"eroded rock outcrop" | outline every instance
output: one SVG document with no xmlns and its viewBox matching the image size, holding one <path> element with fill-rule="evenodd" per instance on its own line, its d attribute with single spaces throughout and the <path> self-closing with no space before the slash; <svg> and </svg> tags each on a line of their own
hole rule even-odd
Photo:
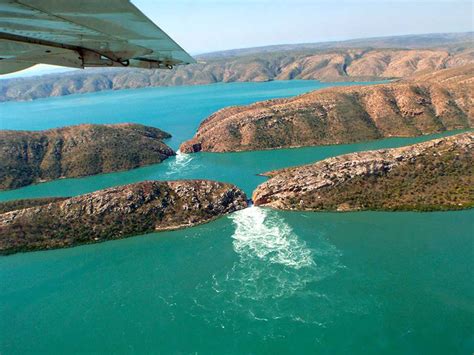
<svg viewBox="0 0 474 355">
<path fill-rule="evenodd" d="M 400 82 L 367 86 L 337 87 L 316 91 L 290 99 L 280 99 L 261 102 L 246 106 L 227 108 L 217 112 L 202 122 L 194 138 L 182 144 L 180 150 L 187 153 L 201 151 L 220 152 L 254 150 L 321 145 L 350 143 L 387 137 L 407 137 L 458 129 L 474 128 L 474 64 L 458 68 L 443 70 L 432 73 L 422 74 Z"/>
<path fill-rule="evenodd" d="M 436 210 L 459 209 L 474 207 L 474 133 L 470 132 L 400 148 L 353 153 L 323 160 L 313 164 L 266 173 L 271 179 L 257 187 L 253 195 L 254 204 L 288 210 L 317 210 L 342 211 L 365 210 Z"/>
<path fill-rule="evenodd" d="M 6 130 L 0 131 L 0 190 L 17 188 L 34 183 L 68 177 L 76 177 L 125 170 L 160 162 L 175 154 L 162 140 L 171 136 L 167 133 L 157 128 L 128 123 L 126 124 L 102 125 L 86 124 L 42 131 L 12 131 Z"/>
<path fill-rule="evenodd" d="M 66 247 L 82 244 L 98 242 L 151 232 L 183 228 L 207 222 L 220 216 L 247 207 L 247 200 L 245 194 L 235 186 L 218 182 L 202 180 L 167 181 L 149 181 L 112 188 L 40 206 L 0 214 L 0 253 L 4 254 L 25 251 Z"/>
</svg>

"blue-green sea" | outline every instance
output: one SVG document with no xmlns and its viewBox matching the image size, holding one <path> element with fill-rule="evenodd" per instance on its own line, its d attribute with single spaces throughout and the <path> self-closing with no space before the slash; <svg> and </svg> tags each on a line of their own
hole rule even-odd
<svg viewBox="0 0 474 355">
<path fill-rule="evenodd" d="M 471 354 L 474 350 L 474 210 L 436 213 L 309 213 L 287 212 L 251 207 L 207 224 L 184 230 L 152 234 L 81 247 L 0 257 L 0 354 L 67 354 L 84 353 L 129 354 Z M 285 81 L 262 83 L 237 83 L 190 87 L 152 88 L 69 96 L 26 102 L 0 103 L 0 129 L 43 129 L 81 123 L 136 122 L 158 127 L 174 135 L 167 143 L 175 149 L 192 136 L 202 119 L 223 107 L 288 96 L 339 84 L 310 81 Z M 0 193 L 0 200 L 45 196 L 72 196 L 112 186 L 150 179 L 206 178 L 234 183 L 251 195 L 254 188 L 266 179 L 256 174 L 277 168 L 302 164 L 349 152 L 407 145 L 442 135 L 404 139 L 397 138 L 347 145 L 236 153 L 179 154 L 163 163 L 129 171 L 76 179 L 65 179 Z"/>
</svg>

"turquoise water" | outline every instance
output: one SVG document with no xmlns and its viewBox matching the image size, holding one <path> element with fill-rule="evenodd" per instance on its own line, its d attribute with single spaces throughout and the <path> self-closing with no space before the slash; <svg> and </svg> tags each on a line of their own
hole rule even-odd
<svg viewBox="0 0 474 355">
<path fill-rule="evenodd" d="M 243 105 L 263 100 L 297 95 L 317 89 L 333 86 L 344 86 L 348 83 L 322 83 L 314 81 L 275 81 L 264 83 L 235 83 L 185 87 L 149 88 L 115 91 L 106 91 L 90 94 L 74 95 L 48 99 L 42 99 L 26 103 L 22 102 L 8 102 L 0 104 L 0 129 L 27 130 L 39 130 L 83 123 L 111 123 L 132 122 L 155 126 L 171 133 L 173 136 L 167 143 L 176 150 L 181 142 L 192 137 L 201 121 L 217 110 L 232 105 Z"/>
<path fill-rule="evenodd" d="M 208 224 L 180 231 L 160 233 L 76 248 L 21 254 L 0 258 L 0 354 L 42 353 L 75 353 L 322 354 L 472 354 L 474 347 L 474 284 L 473 257 L 474 211 L 438 213 L 306 213 L 284 212 L 252 207 Z M 84 122 L 108 123 L 134 121 L 156 126 L 174 134 L 169 144 L 176 148 L 182 140 L 189 138 L 204 117 L 223 106 L 248 103 L 263 99 L 292 95 L 322 87 L 319 82 L 286 82 L 231 84 L 196 87 L 146 89 L 82 95 L 0 105 L 1 128 L 16 129 L 40 129 Z M 392 139 L 350 145 L 239 153 L 180 155 L 163 163 L 130 171 L 77 179 L 67 179 L 0 193 L 0 200 L 53 195 L 74 195 L 106 187 L 148 179 L 208 178 L 235 183 L 250 193 L 264 178 L 255 174 L 276 168 L 301 164 L 352 151 L 404 145 L 432 138 Z"/>
</svg>

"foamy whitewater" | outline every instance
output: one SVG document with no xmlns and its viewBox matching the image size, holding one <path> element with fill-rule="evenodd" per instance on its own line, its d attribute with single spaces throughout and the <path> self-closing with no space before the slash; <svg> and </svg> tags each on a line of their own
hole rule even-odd
<svg viewBox="0 0 474 355">
<path fill-rule="evenodd" d="M 194 299 L 195 307 L 208 315 L 207 321 L 211 324 L 233 328 L 241 317 L 263 322 L 273 329 L 267 329 L 261 324 L 251 331 L 255 333 L 277 334 L 275 324 L 271 325 L 267 321 L 284 319 L 300 323 L 309 323 L 322 326 L 328 317 L 325 305 L 328 300 L 327 296 L 307 288 L 310 284 L 318 282 L 330 276 L 343 267 L 340 263 L 341 252 L 315 231 L 314 239 L 318 241 L 318 248 L 313 250 L 308 247 L 285 221 L 277 211 L 253 206 L 228 216 L 236 228 L 233 237 L 233 246 L 237 259 L 230 271 L 214 274 L 209 282 L 198 286 L 198 291 L 208 289 L 210 285 L 215 293 L 212 298 L 207 292 L 205 296 Z M 226 303 L 226 311 L 216 308 L 215 304 Z M 313 302 L 300 302 L 302 298 L 310 297 Z M 314 302 L 316 298 L 320 302 Z"/>
<path fill-rule="evenodd" d="M 233 221 L 236 227 L 233 237 L 234 250 L 239 254 L 242 259 L 251 259 L 256 258 L 273 263 L 279 264 L 297 269 L 314 265 L 312 257 L 312 253 L 293 231 L 290 226 L 283 221 L 276 213 L 257 207 L 253 206 L 236 213 L 230 217 Z"/>
<path fill-rule="evenodd" d="M 190 165 L 190 164 L 193 160 L 193 158 L 191 154 L 187 154 L 183 153 L 179 150 L 178 150 L 175 157 L 174 158 L 170 163 L 166 172 L 164 173 L 168 176 L 177 175 L 181 174 L 184 169 L 187 169 L 189 172 L 189 169 L 195 169 L 198 167 L 195 165 Z"/>
</svg>

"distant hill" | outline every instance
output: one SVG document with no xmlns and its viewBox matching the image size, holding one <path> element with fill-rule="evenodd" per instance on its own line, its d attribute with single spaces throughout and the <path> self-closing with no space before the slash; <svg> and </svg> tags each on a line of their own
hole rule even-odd
<svg viewBox="0 0 474 355">
<path fill-rule="evenodd" d="M 196 56 L 198 59 L 231 57 L 263 53 L 270 53 L 286 51 L 294 51 L 323 50 L 341 48 L 371 48 L 386 49 L 390 48 L 407 49 L 434 48 L 443 49 L 466 47 L 472 47 L 474 39 L 474 32 L 464 32 L 462 33 L 415 34 L 411 35 L 391 36 L 368 38 L 354 39 L 342 41 L 319 42 L 315 43 L 289 44 L 276 45 L 248 48 L 227 50 L 207 53 Z"/>
<path fill-rule="evenodd" d="M 454 67 L 474 62 L 473 32 L 468 33 L 420 35 L 392 37 L 310 44 L 286 45 L 236 50 L 204 54 L 196 58 L 203 62 L 170 70 L 104 69 L 91 69 L 34 77 L 0 80 L 0 101 L 21 100 L 32 100 L 40 98 L 98 91 L 161 86 L 195 85 L 222 82 L 236 82 L 304 79 L 326 81 L 358 81 L 406 77 L 419 72 Z"/>
</svg>

